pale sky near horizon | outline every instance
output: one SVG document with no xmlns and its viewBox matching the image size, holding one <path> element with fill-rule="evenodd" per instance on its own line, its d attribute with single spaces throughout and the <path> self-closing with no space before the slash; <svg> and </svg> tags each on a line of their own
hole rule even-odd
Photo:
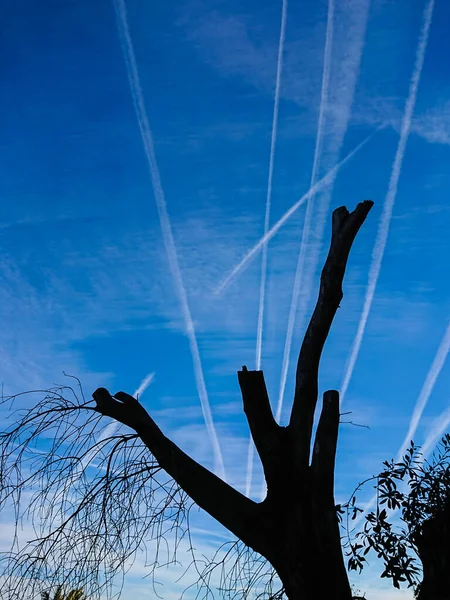
<svg viewBox="0 0 450 600">
<path fill-rule="evenodd" d="M 382 461 L 396 456 L 409 435 L 420 445 L 434 440 L 448 425 L 450 284 L 448 274 L 450 211 L 450 89 L 449 36 L 450 6 L 446 1 L 326 0 L 295 2 L 240 0 L 113 0 L 7 0 L 0 5 L 2 93 L 0 244 L 2 248 L 0 290 L 2 312 L 0 377 L 6 394 L 64 382 L 63 371 L 80 377 L 88 394 L 100 386 L 134 392 L 147 375 L 155 373 L 141 400 L 163 430 L 188 453 L 254 499 L 260 500 L 262 472 L 255 455 L 253 469 L 248 468 L 248 431 L 235 372 L 243 366 L 263 368 L 273 408 L 287 424 L 299 345 L 317 294 L 320 270 L 329 247 L 331 210 L 343 204 L 352 210 L 360 200 L 371 198 L 375 203 L 353 246 L 344 283 L 344 296 L 321 362 L 320 393 L 332 387 L 345 392 L 342 418 L 370 428 L 342 424 L 337 459 L 336 502 L 345 501 L 359 482 L 382 469 Z M 391 597 L 374 557 L 371 571 L 351 581 L 372 600 Z M 148 598 L 147 582 L 131 572 L 122 597 Z M 392 591 L 392 598 L 412 599 L 412 591 Z M 213 547 L 214 538 L 201 533 L 198 544 Z M 249 261 L 228 280 L 230 273 L 256 247 Z M 298 202 L 318 182 L 314 196 Z M 205 517 L 204 526 L 214 532 L 216 525 Z M 369 487 L 361 497 L 368 501 L 372 491 Z M 269 232 L 267 245 L 257 243 Z"/>
</svg>

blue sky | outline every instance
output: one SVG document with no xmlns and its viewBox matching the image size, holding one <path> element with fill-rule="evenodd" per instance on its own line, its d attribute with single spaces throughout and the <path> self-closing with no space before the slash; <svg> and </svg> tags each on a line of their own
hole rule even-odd
<svg viewBox="0 0 450 600">
<path fill-rule="evenodd" d="M 415 442 L 430 446 L 448 417 L 450 297 L 448 271 L 450 211 L 450 95 L 448 26 L 450 7 L 446 1 L 340 0 L 290 3 L 222 0 L 106 1 L 13 0 L 1 3 L 2 130 L 0 152 L 2 202 L 0 212 L 2 330 L 0 334 L 1 376 L 6 394 L 64 381 L 62 371 L 79 376 L 88 392 L 101 385 L 133 392 L 150 372 L 156 375 L 141 400 L 167 434 L 202 463 L 214 470 L 222 460 L 228 482 L 259 499 L 262 473 L 255 459 L 251 482 L 247 465 L 248 431 L 241 405 L 236 370 L 257 367 L 258 322 L 262 323 L 260 356 L 274 410 L 280 400 L 280 383 L 286 374 L 280 423 L 287 423 L 297 352 L 317 293 L 320 269 L 328 249 L 331 209 L 370 198 L 376 202 L 354 245 L 344 284 L 344 297 L 323 356 L 319 390 L 345 387 L 342 411 L 353 411 L 348 418 L 371 429 L 341 425 L 335 499 L 345 500 L 359 481 L 378 471 L 383 460 L 396 456 L 413 424 Z M 364 141 L 363 146 L 270 236 L 263 270 L 263 245 L 219 294 L 217 289 L 242 259 L 307 191 Z M 372 570 L 354 582 L 374 600 L 390 597 L 378 581 L 376 560 Z M 129 590 L 146 598 L 147 582 L 130 573 Z M 291 304 L 298 263 L 298 302 Z M 214 546 L 214 538 L 199 534 L 199 544 Z M 291 342 L 286 342 L 289 314 L 294 325 Z M 205 518 L 206 529 L 224 532 Z M 396 593 L 395 598 L 413 598 L 409 591 Z M 265 271 L 264 296 L 259 292 Z"/>
</svg>

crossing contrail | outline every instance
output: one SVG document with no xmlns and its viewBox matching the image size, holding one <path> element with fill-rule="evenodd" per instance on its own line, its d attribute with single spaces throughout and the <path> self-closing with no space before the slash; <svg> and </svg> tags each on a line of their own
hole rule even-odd
<svg viewBox="0 0 450 600">
<path fill-rule="evenodd" d="M 314 197 L 312 193 L 308 198 L 304 223 L 293 288 L 283 356 L 278 402 L 275 419 L 279 422 L 282 411 L 291 351 L 292 340 L 299 299 L 300 289 L 304 271 L 306 250 L 310 232 L 314 201 Z M 327 105 L 333 40 L 334 14 L 334 0 L 329 0 L 325 40 L 320 107 L 312 171 L 310 185 L 310 190 L 315 186 L 322 152 L 325 111 Z"/>
<path fill-rule="evenodd" d="M 327 47 L 325 48 L 322 94 L 326 98 L 328 128 L 332 127 L 333 135 L 328 136 L 326 148 L 326 159 L 329 165 L 338 160 L 345 134 L 347 130 L 363 51 L 368 19 L 370 0 L 359 1 L 356 13 L 351 7 L 352 14 L 349 23 L 348 37 L 345 44 L 346 54 L 352 57 L 337 63 L 339 55 L 339 44 L 335 44 L 337 26 L 342 24 L 336 19 L 333 27 L 334 6 L 329 5 L 327 23 L 326 43 L 331 55 L 331 47 L 335 48 L 338 54 L 333 50 L 334 64 L 334 77 L 341 75 L 340 86 L 338 90 L 332 84 L 331 74 L 326 75 L 326 64 Z M 320 193 L 314 203 L 314 210 L 310 210 L 308 216 L 308 208 L 312 207 L 312 197 L 308 203 L 302 238 L 302 247 L 299 254 L 285 346 L 279 396 L 279 415 L 281 415 L 290 360 L 291 343 L 295 324 L 297 330 L 302 331 L 314 285 L 314 280 L 320 255 L 325 227 L 329 214 L 329 207 L 334 183 L 333 179 L 327 189 Z M 315 182 L 320 167 L 324 167 L 324 151 L 315 152 L 312 181 L 311 185 Z M 341 101 L 336 113 L 336 99 Z M 328 89 L 324 85 L 329 78 Z M 310 218 L 314 212 L 314 219 Z M 320 130 L 318 125 L 318 136 Z M 320 138 L 316 138 L 316 143 Z"/>
<path fill-rule="evenodd" d="M 370 134 L 359 144 L 343 159 L 338 163 L 323 177 L 298 200 L 271 228 L 247 253 L 244 257 L 232 270 L 217 288 L 214 293 L 219 296 L 227 286 L 248 263 L 261 249 L 278 231 L 297 209 L 307 201 L 310 195 L 314 194 L 328 185 L 334 178 L 338 172 L 347 162 L 365 146 L 380 129 L 384 128 L 384 124 L 376 129 Z"/>
<path fill-rule="evenodd" d="M 413 74 L 411 79 L 409 93 L 406 103 L 399 142 L 394 162 L 382 216 L 372 257 L 372 263 L 369 274 L 369 284 L 366 294 L 363 312 L 351 352 L 340 393 L 342 402 L 350 380 L 360 347 L 377 280 L 386 243 L 390 219 L 395 198 L 400 171 L 410 126 L 425 55 L 433 14 L 434 0 L 429 0 L 425 6 Z M 364 517 L 365 513 L 372 508 L 376 501 L 376 492 L 366 505 L 364 512 L 360 513 L 354 523 L 355 529 Z M 402 445 L 397 456 L 399 456 L 404 444 Z"/>
<path fill-rule="evenodd" d="M 375 244 L 372 254 L 372 261 L 369 272 L 369 281 L 366 293 L 361 317 L 347 364 L 340 392 L 341 405 L 342 404 L 350 382 L 358 355 L 372 303 L 386 245 L 393 208 L 395 202 L 401 170 L 408 138 L 420 80 L 422 71 L 433 13 L 434 0 L 429 0 L 425 8 L 421 32 L 417 49 L 414 68 L 409 88 L 409 92 L 402 121 L 400 137 L 392 168 L 388 189 L 384 204 Z"/>
<path fill-rule="evenodd" d="M 126 8 L 124 0 L 113 0 L 121 45 L 127 69 L 127 74 L 136 115 L 147 159 L 165 247 L 170 268 L 178 294 L 192 356 L 195 378 L 206 428 L 213 448 L 215 461 L 215 471 L 224 480 L 225 474 L 223 459 L 213 420 L 204 378 L 198 345 L 193 322 L 185 289 L 180 270 L 174 238 L 154 149 L 153 136 L 151 131 L 147 114 L 128 22 Z"/>
<path fill-rule="evenodd" d="M 264 226 L 264 235 L 268 234 L 271 208 L 272 187 L 275 153 L 278 122 L 279 104 L 282 71 L 283 65 L 283 55 L 286 25 L 287 11 L 287 0 L 283 0 L 282 5 L 281 25 L 278 52 L 273 117 L 272 125 L 268 180 L 265 215 Z M 263 246 L 262 255 L 262 259 L 259 302 L 259 307 L 257 329 L 256 356 L 256 371 L 261 369 L 262 340 L 265 302 L 265 296 L 267 269 L 267 258 L 268 244 Z M 247 462 L 246 489 L 247 498 L 250 494 L 252 478 L 254 451 L 254 444 L 250 435 Z"/>
</svg>

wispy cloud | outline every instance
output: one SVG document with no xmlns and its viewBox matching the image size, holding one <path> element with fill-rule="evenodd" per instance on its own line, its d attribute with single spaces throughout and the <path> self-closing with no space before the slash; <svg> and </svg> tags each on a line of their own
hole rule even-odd
<svg viewBox="0 0 450 600">
<path fill-rule="evenodd" d="M 392 213 L 396 197 L 406 146 L 410 132 L 412 117 L 416 101 L 418 89 L 422 72 L 434 7 L 434 0 L 428 0 L 424 11 L 422 27 L 416 54 L 416 58 L 403 117 L 399 142 L 393 164 L 387 193 L 380 222 L 376 240 L 372 255 L 372 261 L 369 272 L 369 282 L 366 292 L 363 309 L 355 338 L 350 353 L 340 391 L 341 404 L 342 403 L 348 388 L 358 356 L 374 295 L 387 241 Z"/>
<path fill-rule="evenodd" d="M 450 145 L 450 101 L 448 101 L 443 104 L 435 107 L 427 111 L 414 119 L 411 128 L 413 132 L 421 136 L 431 143 L 436 143 Z"/>
<path fill-rule="evenodd" d="M 343 159 L 337 164 L 296 202 L 273 226 L 246 254 L 242 260 L 234 267 L 228 275 L 215 290 L 215 294 L 219 295 L 240 272 L 246 267 L 248 263 L 278 231 L 297 209 L 307 201 L 309 197 L 325 187 L 332 181 L 340 169 L 356 154 L 363 148 L 382 127 L 381 126 L 369 135 L 359 144 Z"/>
<path fill-rule="evenodd" d="M 165 246 L 169 264 L 178 294 L 185 324 L 185 328 L 190 344 L 196 382 L 205 422 L 206 428 L 212 444 L 215 458 L 215 471 L 225 480 L 225 473 L 222 455 L 219 442 L 213 420 L 207 391 L 193 322 L 186 293 L 179 266 L 176 248 L 169 216 L 154 149 L 153 138 L 148 119 L 141 87 L 139 75 L 129 28 L 126 8 L 124 0 L 113 0 L 121 44 L 127 68 L 127 73 L 136 114 L 148 163 Z"/>
<path fill-rule="evenodd" d="M 289 366 L 292 340 L 299 299 L 300 289 L 302 282 L 307 244 L 309 238 L 315 197 L 312 193 L 308 198 L 304 223 L 293 288 L 283 355 L 279 394 L 275 420 L 280 421 L 282 410 L 288 370 Z M 333 38 L 334 18 L 334 0 L 329 0 L 324 50 L 324 57 L 321 96 L 315 148 L 310 185 L 310 190 L 315 186 L 322 152 L 325 114 L 327 105 L 330 76 L 330 70 Z"/>
<path fill-rule="evenodd" d="M 278 118 L 280 93 L 283 62 L 283 53 L 285 37 L 287 13 L 287 0 L 283 0 L 282 9 L 280 35 L 278 51 L 276 81 L 274 103 L 271 139 L 269 163 L 269 169 L 266 202 L 264 225 L 264 235 L 267 235 L 269 229 L 271 206 L 272 189 Z M 265 298 L 266 283 L 267 271 L 267 260 L 268 244 L 265 244 L 262 251 L 262 258 L 257 329 L 256 354 L 256 370 L 261 370 L 261 365 L 262 344 Z M 248 451 L 246 483 L 246 495 L 249 496 L 251 487 L 253 466 L 254 450 L 254 443 L 250 436 Z"/>
<path fill-rule="evenodd" d="M 70 384 L 63 372 L 78 376 L 82 379 L 85 389 L 98 385 L 98 380 L 108 381 L 112 373 L 88 371 L 80 354 L 73 345 L 74 339 L 72 330 L 78 322 L 78 334 L 85 335 L 91 323 L 92 313 L 84 321 L 80 319 L 64 306 L 60 298 L 53 297 L 50 278 L 47 279 L 47 286 L 41 290 L 39 286 L 39 267 L 34 265 L 30 270 L 33 277 L 28 277 L 29 273 L 20 264 L 15 264 L 4 255 L 0 262 L 0 273 L 2 284 L 0 288 L 0 301 L 2 321 L 3 325 L 0 332 L 0 380 L 4 387 L 4 393 L 8 395 L 34 389 L 47 389 L 53 382 Z M 70 298 L 70 292 L 65 298 Z"/>
</svg>

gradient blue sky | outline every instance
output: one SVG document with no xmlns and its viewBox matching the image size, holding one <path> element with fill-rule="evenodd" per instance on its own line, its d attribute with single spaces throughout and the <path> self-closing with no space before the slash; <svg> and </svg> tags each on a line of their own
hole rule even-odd
<svg viewBox="0 0 450 600">
<path fill-rule="evenodd" d="M 126 1 L 127 23 L 122 0 L 6 0 L 0 5 L 1 39 L 0 245 L 2 327 L 0 331 L 1 379 L 7 394 L 64 381 L 62 370 L 80 377 L 89 393 L 100 385 L 133 393 L 149 372 L 156 376 L 141 399 L 164 431 L 200 462 L 215 469 L 214 432 L 219 443 L 228 482 L 244 492 L 250 483 L 247 466 L 248 433 L 235 372 L 244 364 L 255 369 L 262 258 L 260 251 L 219 295 L 216 288 L 264 234 L 275 102 L 276 115 L 269 227 L 273 226 L 311 186 L 337 164 L 372 132 L 373 136 L 324 186 L 287 219 L 268 243 L 261 362 L 275 411 L 279 400 L 286 335 L 299 250 L 303 249 L 299 295 L 280 423 L 286 423 L 292 395 L 296 354 L 317 293 L 320 269 L 328 248 L 331 210 L 344 203 L 350 209 L 367 197 L 376 202 L 355 243 L 344 284 L 344 297 L 323 356 L 319 390 L 347 387 L 341 410 L 353 412 L 346 418 L 371 429 L 341 425 L 335 500 L 344 502 L 359 481 L 380 470 L 382 460 L 396 457 L 412 426 L 416 443 L 432 443 L 448 423 L 450 369 L 445 360 L 450 344 L 450 285 L 448 275 L 450 211 L 450 62 L 450 6 L 447 1 L 321 0 L 285 4 L 286 24 L 278 62 L 282 2 L 218 0 Z M 391 597 L 374 558 L 372 571 L 354 581 L 372 600 Z M 148 583 L 131 572 L 123 597 L 148 597 Z M 154 142 L 153 179 L 145 149 L 145 117 Z M 255 459 L 250 495 L 259 500 L 262 472 Z M 359 326 L 361 347 L 353 369 L 349 360 Z M 201 367 L 191 358 L 194 338 L 198 345 Z M 216 539 L 199 534 L 199 544 L 214 545 Z M 220 535 L 223 530 L 205 518 L 206 527 Z M 395 593 L 395 598 L 413 598 L 410 591 Z M 375 291 L 367 296 L 370 271 Z M 162 190 L 154 192 L 158 169 Z M 135 111 L 133 97 L 146 103 Z M 210 407 L 213 426 L 204 424 Z M 163 593 L 173 596 L 168 582 Z M 203 375 L 206 393 L 198 385 Z"/>
</svg>

